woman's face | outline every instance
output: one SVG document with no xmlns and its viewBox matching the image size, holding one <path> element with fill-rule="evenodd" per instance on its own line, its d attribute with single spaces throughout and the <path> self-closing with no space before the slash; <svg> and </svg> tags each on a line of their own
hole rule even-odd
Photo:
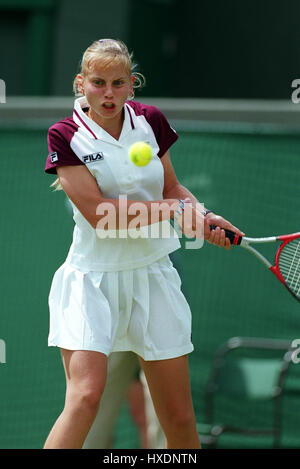
<svg viewBox="0 0 300 469">
<path fill-rule="evenodd" d="M 112 124 L 112 121 L 119 121 L 123 116 L 122 112 L 125 102 L 133 91 L 133 87 L 134 77 L 130 76 L 123 64 L 113 65 L 111 67 L 103 69 L 100 63 L 95 63 L 94 67 L 90 70 L 87 76 L 83 77 L 79 87 L 79 91 L 84 94 L 90 106 L 89 116 L 100 125 Z"/>
</svg>

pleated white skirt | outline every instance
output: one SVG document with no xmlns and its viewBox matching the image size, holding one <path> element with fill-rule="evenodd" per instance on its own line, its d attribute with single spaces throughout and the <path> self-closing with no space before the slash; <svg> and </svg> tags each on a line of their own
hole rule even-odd
<svg viewBox="0 0 300 469">
<path fill-rule="evenodd" d="M 88 350 L 101 352 L 107 355 L 116 351 L 133 351 L 145 360 L 157 360 L 173 358 L 190 353 L 193 349 L 191 338 L 191 310 L 181 290 L 181 280 L 170 259 L 167 255 L 155 263 L 134 270 L 113 272 L 83 272 L 64 262 L 54 275 L 49 296 L 50 326 L 48 345 L 73 350 Z"/>
</svg>

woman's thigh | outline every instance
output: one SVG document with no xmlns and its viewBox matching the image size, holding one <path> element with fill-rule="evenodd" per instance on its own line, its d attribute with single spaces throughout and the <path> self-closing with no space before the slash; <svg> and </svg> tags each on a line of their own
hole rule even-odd
<svg viewBox="0 0 300 469">
<path fill-rule="evenodd" d="M 161 425 L 165 428 L 174 422 L 183 423 L 193 422 L 194 418 L 194 413 L 191 392 L 189 371 L 188 362 L 188 355 L 175 358 L 156 361 L 146 361 L 140 359 L 148 384 L 155 409 L 160 420 Z"/>
<path fill-rule="evenodd" d="M 61 349 L 62 358 L 64 366 L 67 386 L 67 393 L 88 394 L 95 394 L 95 396 L 102 394 L 105 386 L 107 370 L 107 356 L 99 352 L 82 350 L 73 351 L 64 349 Z"/>
</svg>

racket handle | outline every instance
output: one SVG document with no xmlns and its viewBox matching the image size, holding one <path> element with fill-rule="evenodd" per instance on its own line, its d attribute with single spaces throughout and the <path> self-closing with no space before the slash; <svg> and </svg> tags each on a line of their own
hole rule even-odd
<svg viewBox="0 0 300 469">
<path fill-rule="evenodd" d="M 228 230 L 225 230 L 225 235 L 228 239 L 229 238 L 231 244 L 234 245 L 240 245 L 241 241 L 242 241 L 243 237 L 238 235 L 232 231 Z M 212 230 L 216 228 L 216 225 L 210 225 L 210 229 Z"/>
</svg>

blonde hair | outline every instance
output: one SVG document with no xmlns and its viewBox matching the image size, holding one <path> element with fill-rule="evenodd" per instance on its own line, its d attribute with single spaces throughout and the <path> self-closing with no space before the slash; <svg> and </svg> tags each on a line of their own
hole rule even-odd
<svg viewBox="0 0 300 469">
<path fill-rule="evenodd" d="M 123 64 L 128 75 L 128 76 L 135 76 L 134 88 L 140 88 L 144 86 L 146 82 L 145 78 L 141 73 L 133 71 L 136 67 L 136 65 L 133 61 L 133 54 L 129 52 L 125 43 L 119 40 L 111 39 L 99 39 L 101 40 L 94 41 L 86 50 L 83 55 L 80 66 L 80 75 L 86 77 L 95 63 L 100 62 L 103 69 L 106 69 L 113 65 Z M 78 91 L 78 75 L 75 76 L 73 83 L 73 89 L 75 96 L 79 97 L 83 95 Z M 127 98 L 129 99 L 133 99 L 133 95 Z"/>
<path fill-rule="evenodd" d="M 85 78 L 96 62 L 100 62 L 103 69 L 109 68 L 109 67 L 114 65 L 123 64 L 128 75 L 129 76 L 134 76 L 135 80 L 133 85 L 133 89 L 142 88 L 146 83 L 145 77 L 141 73 L 134 71 L 137 65 L 133 61 L 133 54 L 129 52 L 127 46 L 122 41 L 113 39 L 99 39 L 101 40 L 94 41 L 86 50 L 83 54 L 80 66 L 80 70 L 79 74 Z M 79 97 L 83 96 L 78 89 L 78 74 L 76 74 L 73 83 L 73 90 L 76 97 Z M 51 185 L 55 190 L 63 190 L 58 177 Z M 134 94 L 128 97 L 128 99 L 134 99 Z"/>
</svg>

